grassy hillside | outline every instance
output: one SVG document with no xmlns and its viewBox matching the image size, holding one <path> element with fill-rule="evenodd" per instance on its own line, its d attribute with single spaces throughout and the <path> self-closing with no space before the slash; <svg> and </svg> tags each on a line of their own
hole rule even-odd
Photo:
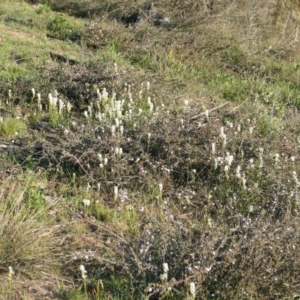
<svg viewBox="0 0 300 300">
<path fill-rule="evenodd" d="M 299 85 L 299 39 L 300 5 L 298 0 L 271 1 L 236 1 L 232 0 L 188 1 L 71 1 L 0 1 L 0 223 L 0 299 L 254 299 L 298 299 L 300 295 L 300 269 L 299 190 L 300 186 L 299 131 L 300 90 Z"/>
</svg>

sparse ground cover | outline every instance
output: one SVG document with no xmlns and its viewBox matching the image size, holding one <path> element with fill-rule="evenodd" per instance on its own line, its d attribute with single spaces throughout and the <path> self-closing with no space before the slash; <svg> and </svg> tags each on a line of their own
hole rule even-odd
<svg viewBox="0 0 300 300">
<path fill-rule="evenodd" d="M 1 152 L 0 225 L 0 299 L 296 299 L 300 298 L 299 209 L 300 168 L 299 161 L 299 55 L 298 51 L 299 3 L 295 1 L 196 1 L 159 1 L 152 4 L 144 1 L 53 1 L 1 1 L 0 16 L 0 118 Z"/>
</svg>

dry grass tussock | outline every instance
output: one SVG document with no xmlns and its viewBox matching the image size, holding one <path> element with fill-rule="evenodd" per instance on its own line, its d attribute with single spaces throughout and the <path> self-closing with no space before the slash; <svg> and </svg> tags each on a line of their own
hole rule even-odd
<svg viewBox="0 0 300 300">
<path fill-rule="evenodd" d="M 49 294 L 53 295 L 53 291 L 49 291 L 43 290 L 44 286 L 55 286 L 54 281 L 53 272 L 60 264 L 58 258 L 59 254 L 57 248 L 59 240 L 58 236 L 59 228 L 54 222 L 52 217 L 47 215 L 47 211 L 50 210 L 49 205 L 43 204 L 43 207 L 33 206 L 35 201 L 42 201 L 42 199 L 35 198 L 33 194 L 28 195 L 30 182 L 21 182 L 15 178 L 10 177 L 2 180 L 1 189 L 1 201 L 0 208 L 1 230 L 0 256 L 1 280 L 1 293 L 6 297 L 12 297 L 4 299 L 18 299 L 26 294 L 30 297 L 34 297 L 34 293 L 39 291 L 43 293 L 37 293 L 39 296 Z M 39 285 L 35 285 L 36 280 L 50 281 Z"/>
</svg>

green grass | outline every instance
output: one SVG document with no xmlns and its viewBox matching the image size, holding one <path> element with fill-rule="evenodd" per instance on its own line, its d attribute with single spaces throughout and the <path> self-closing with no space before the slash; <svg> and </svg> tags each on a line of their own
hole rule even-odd
<svg viewBox="0 0 300 300">
<path fill-rule="evenodd" d="M 22 136 L 26 134 L 26 125 L 22 120 L 14 118 L 6 118 L 0 122 L 0 136 L 6 138 L 14 137 L 18 136 Z"/>
<path fill-rule="evenodd" d="M 5 43 L 0 45 L 1 52 L 0 59 L 2 66 L 0 73 L 0 77 L 9 82 L 16 80 L 29 81 L 33 82 L 38 80 L 40 73 L 40 68 L 49 58 L 49 51 L 61 53 L 76 59 L 81 57 L 81 50 L 79 46 L 71 43 L 65 43 L 60 40 L 78 39 L 80 35 L 80 31 L 84 28 L 84 21 L 79 20 L 53 12 L 49 7 L 45 6 L 37 10 L 32 6 L 22 1 L 18 7 L 11 5 L 3 5 L 0 17 L 0 26 L 5 38 Z M 49 33 L 55 40 L 46 37 Z"/>
</svg>

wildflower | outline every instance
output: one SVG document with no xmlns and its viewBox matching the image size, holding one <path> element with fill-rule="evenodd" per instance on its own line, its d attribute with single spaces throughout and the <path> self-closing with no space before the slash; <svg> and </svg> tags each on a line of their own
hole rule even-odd
<svg viewBox="0 0 300 300">
<path fill-rule="evenodd" d="M 150 88 L 150 82 L 148 80 L 147 85 L 147 89 L 149 92 Z"/>
<path fill-rule="evenodd" d="M 104 160 L 104 165 L 107 165 L 108 163 L 108 158 L 105 157 Z"/>
<path fill-rule="evenodd" d="M 216 144 L 214 143 L 212 143 L 212 154 L 214 155 L 216 151 Z"/>
<path fill-rule="evenodd" d="M 227 137 L 225 133 L 224 132 L 224 127 L 221 127 L 221 129 L 220 136 L 223 142 L 223 146 L 225 147 L 227 142 Z"/>
<path fill-rule="evenodd" d="M 168 267 L 168 263 L 163 263 L 163 274 L 160 275 L 161 282 L 162 281 L 166 281 L 168 278 L 168 273 L 169 269 Z"/>
<path fill-rule="evenodd" d="M 190 291 L 191 299 L 195 299 L 196 295 L 196 291 L 195 282 L 191 282 L 190 285 Z"/>
<path fill-rule="evenodd" d="M 123 153 L 123 149 L 120 147 L 121 148 L 117 147 L 115 149 L 115 154 L 118 159 Z"/>
<path fill-rule="evenodd" d="M 52 105 L 53 99 L 53 97 L 51 93 L 49 93 L 48 96 L 49 104 Z"/>
<path fill-rule="evenodd" d="M 241 177 L 241 176 L 240 172 L 241 168 L 239 164 L 236 169 L 236 175 L 239 180 Z"/>
<path fill-rule="evenodd" d="M 99 89 L 96 90 L 97 96 L 99 101 L 101 101 L 101 99 L 102 97 Z"/>
<path fill-rule="evenodd" d="M 220 129 L 220 135 L 221 137 L 224 136 L 224 129 L 223 125 Z"/>
<path fill-rule="evenodd" d="M 65 105 L 63 101 L 64 100 L 59 99 L 58 103 L 59 107 L 58 105 L 59 110 L 59 114 L 63 113 L 62 112 L 62 108 L 63 109 Z"/>
<path fill-rule="evenodd" d="M 205 110 L 205 113 L 204 113 L 206 117 L 206 119 L 209 119 L 209 110 Z"/>
<path fill-rule="evenodd" d="M 68 100 L 66 107 L 68 113 L 70 113 L 70 112 L 72 108 L 72 106 L 70 102 Z"/>
<path fill-rule="evenodd" d="M 168 274 L 166 273 L 164 273 L 160 275 L 161 282 L 162 281 L 167 281 L 168 277 Z"/>
<path fill-rule="evenodd" d="M 102 97 L 105 102 L 108 98 L 108 91 L 107 93 L 106 88 L 103 88 L 102 93 Z"/>
<path fill-rule="evenodd" d="M 152 102 L 149 104 L 149 110 L 151 114 L 153 111 L 154 106 Z"/>
<path fill-rule="evenodd" d="M 209 228 L 212 228 L 213 224 L 213 222 L 211 218 L 208 218 L 207 221 Z"/>
<path fill-rule="evenodd" d="M 159 186 L 159 191 L 162 192 L 163 188 L 163 184 L 161 183 L 159 183 L 158 188 Z"/>
<path fill-rule="evenodd" d="M 80 265 L 79 270 L 81 271 L 81 275 L 82 279 L 85 279 L 83 280 L 87 279 L 87 271 L 85 269 L 84 265 Z"/>
<path fill-rule="evenodd" d="M 227 122 L 227 126 L 231 128 L 233 128 L 233 123 L 228 121 Z"/>
<path fill-rule="evenodd" d="M 113 137 L 115 135 L 116 127 L 117 126 L 113 125 L 111 127 L 111 133 Z"/>
<path fill-rule="evenodd" d="M 230 167 L 233 161 L 233 155 L 230 155 L 228 151 L 226 154 L 226 158 L 225 159 L 228 165 L 228 167 Z"/>
<path fill-rule="evenodd" d="M 41 96 L 41 95 L 39 92 L 37 95 L 37 104 L 39 111 L 42 111 Z"/>
<path fill-rule="evenodd" d="M 228 165 L 225 165 L 224 169 L 226 176 L 227 177 L 228 177 L 229 167 Z"/>
<path fill-rule="evenodd" d="M 168 273 L 169 269 L 168 267 L 168 263 L 163 263 L 163 271 L 164 273 Z"/>
<path fill-rule="evenodd" d="M 10 266 L 7 268 L 9 269 L 8 274 L 8 279 L 10 283 L 12 282 L 12 278 L 15 273 L 12 267 Z"/>
<path fill-rule="evenodd" d="M 124 131 L 124 126 L 122 124 L 120 127 L 120 134 L 123 135 Z"/>
<path fill-rule="evenodd" d="M 91 117 L 92 115 L 92 107 L 90 104 L 88 107 L 88 112 Z"/>
<path fill-rule="evenodd" d="M 252 168 L 253 170 L 254 166 L 254 159 L 253 158 L 249 160 L 249 164 L 250 168 Z"/>
<path fill-rule="evenodd" d="M 83 201 L 82 201 L 85 207 L 86 205 L 86 207 L 90 206 L 90 202 L 91 203 L 89 199 L 83 199 Z"/>
<path fill-rule="evenodd" d="M 217 169 L 218 165 L 221 165 L 223 162 L 223 158 L 222 157 L 218 157 L 214 159 L 214 169 Z"/>
<path fill-rule="evenodd" d="M 184 103 L 186 107 L 189 105 L 189 100 L 184 100 Z"/>
<path fill-rule="evenodd" d="M 96 114 L 95 117 L 97 119 L 100 121 L 102 120 L 102 114 L 100 112 Z"/>
<path fill-rule="evenodd" d="M 245 174 L 242 175 L 242 180 L 243 188 L 246 189 L 246 181 L 247 181 L 245 177 Z"/>
<path fill-rule="evenodd" d="M 118 186 L 114 186 L 114 200 L 117 200 L 118 196 Z"/>
</svg>

